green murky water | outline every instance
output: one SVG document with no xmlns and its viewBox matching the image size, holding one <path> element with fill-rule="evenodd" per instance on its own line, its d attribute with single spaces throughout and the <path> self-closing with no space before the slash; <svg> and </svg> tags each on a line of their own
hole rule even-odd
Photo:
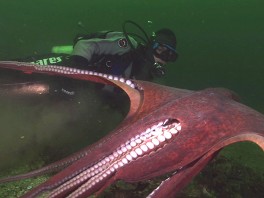
<svg viewBox="0 0 264 198">
<path fill-rule="evenodd" d="M 15 0 L 5 1 L 1 0 L 0 5 L 0 59 L 4 60 L 36 54 L 44 54 L 49 52 L 53 46 L 71 44 L 76 33 L 85 32 L 76 25 L 81 22 L 85 26 L 86 32 L 91 32 L 108 29 L 121 30 L 122 21 L 129 19 L 137 22 L 150 32 L 163 27 L 169 27 L 175 31 L 178 43 L 179 58 L 176 63 L 167 65 L 167 76 L 157 82 L 176 87 L 196 90 L 211 87 L 225 87 L 233 90 L 239 94 L 243 103 L 259 111 L 264 114 L 264 94 L 263 90 L 264 80 L 264 66 L 263 62 L 264 42 L 264 11 L 264 1 L 258 0 L 205 0 L 201 1 L 193 0 L 168 0 L 164 1 L 152 0 L 118 0 L 114 1 L 104 0 L 91 1 L 83 0 L 72 1 L 68 0 Z M 58 159 L 84 145 L 89 144 L 100 137 L 93 137 L 89 134 L 107 133 L 122 119 L 122 115 L 111 107 L 107 106 L 94 94 L 83 97 L 87 102 L 77 99 L 73 101 L 59 101 L 55 103 L 49 99 L 32 98 L 32 100 L 16 99 L 12 101 L 1 98 L 0 103 L 1 112 L 0 117 L 1 122 L 0 133 L 0 164 L 1 174 L 7 174 L 7 170 L 13 170 L 31 163 L 32 167 L 40 165 L 39 161 L 45 160 Z M 229 147 L 222 153 L 225 157 L 244 167 L 248 167 L 255 172 L 251 177 L 243 176 L 240 180 L 253 180 L 249 185 L 254 185 L 254 174 L 264 177 L 264 153 L 252 144 L 238 144 Z M 231 180 L 236 186 L 232 190 L 239 192 L 232 197 L 246 197 L 245 192 L 237 187 L 237 180 Z M 257 195 L 264 195 L 264 190 L 261 191 Z M 217 196 L 212 191 L 208 195 Z M 0 193 L 6 190 L 0 188 Z M 87 94 L 87 90 L 83 90 L 84 94 Z M 259 179 L 255 184 L 259 186 Z M 199 180 L 206 188 L 206 184 Z M 152 21 L 151 25 L 146 21 Z M 51 156 L 50 150 L 54 151 Z M 208 176 L 208 171 L 204 174 Z M 239 183 L 240 187 L 244 185 Z"/>
</svg>

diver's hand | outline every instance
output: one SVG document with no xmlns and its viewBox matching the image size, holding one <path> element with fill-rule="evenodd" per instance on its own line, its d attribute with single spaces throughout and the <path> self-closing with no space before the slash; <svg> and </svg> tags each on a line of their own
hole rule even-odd
<svg viewBox="0 0 264 198">
<path fill-rule="evenodd" d="M 151 72 L 154 77 L 161 77 L 165 75 L 166 71 L 163 65 L 162 65 L 158 63 L 154 63 L 153 68 L 152 66 Z"/>
</svg>

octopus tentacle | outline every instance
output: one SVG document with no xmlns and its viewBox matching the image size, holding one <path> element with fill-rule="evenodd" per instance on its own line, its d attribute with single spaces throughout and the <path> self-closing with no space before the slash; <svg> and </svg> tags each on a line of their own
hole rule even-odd
<svg viewBox="0 0 264 198">
<path fill-rule="evenodd" d="M 138 159 L 151 154 L 160 149 L 163 149 L 169 142 L 173 140 L 176 135 L 181 131 L 181 125 L 179 121 L 175 119 L 167 119 L 160 122 L 147 129 L 143 132 L 131 138 L 127 141 L 122 144 L 110 154 L 106 156 L 100 160 L 96 163 L 81 171 L 77 176 L 74 172 L 68 180 L 63 183 L 54 185 L 46 186 L 38 191 L 37 190 L 37 194 L 40 194 L 46 190 L 54 189 L 49 194 L 49 198 L 53 198 L 65 196 L 70 192 L 73 192 L 68 197 L 77 197 L 84 196 L 83 193 L 87 196 L 95 192 L 104 185 L 108 178 L 113 176 L 119 169 L 128 164 Z"/>
</svg>

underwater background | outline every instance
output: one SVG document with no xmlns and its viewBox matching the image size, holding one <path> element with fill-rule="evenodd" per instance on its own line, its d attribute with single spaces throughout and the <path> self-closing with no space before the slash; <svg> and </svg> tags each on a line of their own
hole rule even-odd
<svg viewBox="0 0 264 198">
<path fill-rule="evenodd" d="M 132 20 L 139 24 L 149 33 L 163 27 L 171 28 L 177 35 L 179 58 L 175 63 L 166 66 L 167 73 L 164 78 L 157 80 L 158 83 L 170 86 L 187 89 L 196 90 L 212 87 L 224 87 L 233 90 L 240 96 L 243 103 L 264 114 L 264 11 L 264 0 L 164 0 L 117 0 L 113 1 L 105 0 L 90 1 L 86 0 L 1 0 L 0 5 L 0 60 L 6 60 L 40 54 L 50 53 L 52 46 L 71 45 L 76 34 L 94 32 L 102 30 L 117 30 L 122 31 L 122 23 L 126 20 Z M 82 88 L 82 96 L 67 101 L 51 98 L 12 99 L 0 98 L 0 175 L 7 175 L 11 169 L 13 174 L 24 171 L 22 170 L 13 171 L 20 167 L 35 168 L 52 161 L 57 160 L 97 140 L 116 126 L 124 116 L 114 108 L 107 105 L 97 95 Z M 253 185 L 251 189 L 253 197 L 264 197 L 264 153 L 256 145 L 249 143 L 234 144 L 220 153 L 225 158 L 220 160 L 220 165 L 223 169 L 216 169 L 222 175 L 227 173 L 222 170 L 229 170 L 226 166 L 221 164 L 224 160 L 230 160 L 242 169 L 253 171 L 251 176 L 236 175 L 239 179 L 226 182 L 229 186 L 236 185 L 232 188 L 237 194 L 229 193 L 230 197 L 248 197 L 242 188 Z M 203 196 L 220 197 L 219 193 L 214 194 L 217 188 L 225 188 L 216 185 L 216 189 Z M 0 189 L 0 197 L 6 196 L 6 189 Z M 208 190 L 208 184 L 201 178 L 202 185 Z M 208 168 L 203 175 L 212 174 Z M 245 187 L 241 181 L 248 182 Z M 253 192 L 254 184 L 257 192 Z M 261 178 L 256 179 L 256 175 Z"/>
</svg>

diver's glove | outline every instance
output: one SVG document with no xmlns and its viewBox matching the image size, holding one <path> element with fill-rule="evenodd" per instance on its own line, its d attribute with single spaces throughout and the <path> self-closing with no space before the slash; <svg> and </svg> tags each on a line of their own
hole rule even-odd
<svg viewBox="0 0 264 198">
<path fill-rule="evenodd" d="M 165 67 L 162 65 L 158 63 L 154 63 L 154 65 L 152 67 L 151 72 L 154 77 L 161 77 L 165 75 L 166 71 L 165 72 Z"/>
</svg>

